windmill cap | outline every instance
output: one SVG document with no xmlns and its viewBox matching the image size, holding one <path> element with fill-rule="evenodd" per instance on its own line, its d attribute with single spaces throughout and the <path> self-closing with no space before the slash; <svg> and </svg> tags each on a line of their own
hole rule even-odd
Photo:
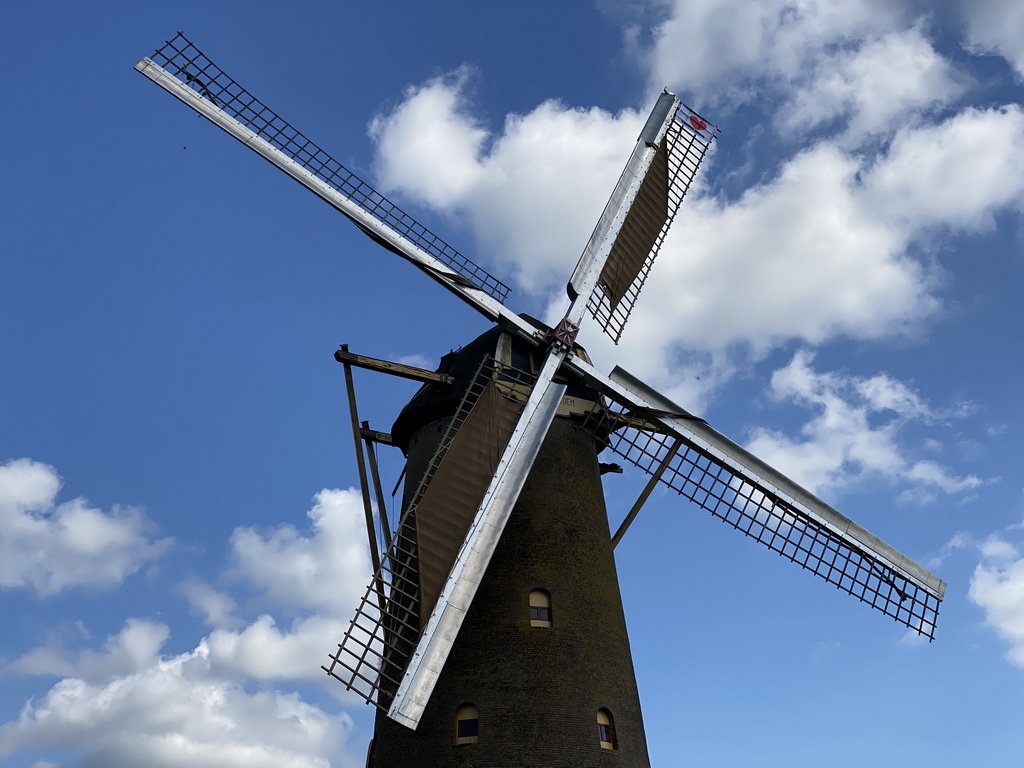
<svg viewBox="0 0 1024 768">
<path fill-rule="evenodd" d="M 475 376 L 484 357 L 497 357 L 498 347 L 503 334 L 510 342 L 512 366 L 525 371 L 537 371 L 541 366 L 544 348 L 532 345 L 512 334 L 506 334 L 501 326 L 494 326 L 461 348 L 452 351 L 442 357 L 436 371 L 453 377 L 454 381 L 450 384 L 425 383 L 401 411 L 391 429 L 392 442 L 406 454 L 413 434 L 425 424 L 453 415 Z M 570 382 L 569 389 L 573 394 L 593 400 L 598 398 L 597 393 L 581 384 Z M 528 315 L 519 316 L 542 332 L 547 331 L 549 326 Z"/>
</svg>

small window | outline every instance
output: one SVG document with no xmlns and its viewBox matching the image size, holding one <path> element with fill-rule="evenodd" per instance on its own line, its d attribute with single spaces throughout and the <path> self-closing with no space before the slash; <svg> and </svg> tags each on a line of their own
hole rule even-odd
<svg viewBox="0 0 1024 768">
<path fill-rule="evenodd" d="M 613 750 L 617 748 L 614 726 L 611 714 L 607 709 L 599 709 L 597 712 L 597 720 L 599 741 L 601 748 Z"/>
<path fill-rule="evenodd" d="M 471 704 L 464 704 L 458 708 L 456 713 L 455 734 L 455 745 L 475 743 L 478 743 L 478 735 L 479 713 L 477 708 Z"/>
<path fill-rule="evenodd" d="M 530 594 L 530 617 L 531 627 L 552 627 L 552 622 L 551 601 L 549 593 L 543 590 L 533 590 Z"/>
</svg>

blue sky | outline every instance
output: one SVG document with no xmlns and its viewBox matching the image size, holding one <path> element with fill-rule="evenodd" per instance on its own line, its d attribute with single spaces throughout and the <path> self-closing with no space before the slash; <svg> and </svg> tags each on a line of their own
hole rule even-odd
<svg viewBox="0 0 1024 768">
<path fill-rule="evenodd" d="M 132 66 L 180 28 L 255 95 L 514 288 L 509 305 L 542 316 L 561 315 L 563 287 L 656 95 L 666 85 L 723 130 L 686 202 L 619 348 L 585 328 L 581 338 L 604 369 L 618 362 L 797 479 L 949 582 L 934 644 L 915 643 L 902 629 L 667 493 L 656 493 L 616 553 L 653 763 L 658 766 L 1018 766 L 1024 709 L 1024 410 L 1021 405 L 1021 212 L 1024 205 L 1024 9 L 1009 0 L 927 3 L 690 0 L 596 3 L 341 3 L 7 4 L 0 27 L 4 103 L 0 289 L 0 751 L 3 766 L 362 766 L 372 713 L 318 670 L 340 636 L 369 572 L 336 348 L 426 364 L 485 330 L 485 322 L 296 185 L 134 72 Z M 365 373 L 356 382 L 362 415 L 385 431 L 414 387 Z M 643 478 L 605 476 L 613 526 L 631 505 Z M 396 481 L 400 457 L 384 457 L 385 485 Z"/>
</svg>

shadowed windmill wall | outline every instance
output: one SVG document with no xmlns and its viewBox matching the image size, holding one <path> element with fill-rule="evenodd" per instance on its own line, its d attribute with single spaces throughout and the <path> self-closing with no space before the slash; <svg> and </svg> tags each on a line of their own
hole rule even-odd
<svg viewBox="0 0 1024 768">
<path fill-rule="evenodd" d="M 497 548 L 417 730 L 410 730 L 377 713 L 372 768 L 488 768 L 620 766 L 624 768 L 648 768 L 650 764 L 612 549 L 594 438 L 571 418 L 556 418 Z M 412 401 L 395 425 L 394 434 L 408 436 L 409 475 L 406 485 L 413 488 L 435 449 L 446 420 L 430 407 L 417 410 L 430 419 L 417 422 Z M 466 703 L 479 709 L 478 743 L 455 745 L 456 710 Z M 552 626 L 531 627 L 529 597 L 532 590 L 545 589 L 551 597 Z M 598 736 L 597 711 L 612 713 L 617 749 L 603 749 Z M 481 352 L 494 354 L 494 331 L 465 348 L 460 355 L 478 355 L 469 365 L 475 370 Z"/>
</svg>

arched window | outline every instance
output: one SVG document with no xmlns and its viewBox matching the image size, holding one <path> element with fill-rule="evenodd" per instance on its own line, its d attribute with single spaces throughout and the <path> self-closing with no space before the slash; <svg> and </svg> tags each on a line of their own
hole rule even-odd
<svg viewBox="0 0 1024 768">
<path fill-rule="evenodd" d="M 530 615 L 531 627 L 552 627 L 551 599 L 549 593 L 544 590 L 536 589 L 531 592 L 529 597 L 530 601 Z"/>
<path fill-rule="evenodd" d="M 478 735 L 479 713 L 477 708 L 471 704 L 464 704 L 457 709 L 455 721 L 455 745 L 477 743 L 478 741 Z"/>
<path fill-rule="evenodd" d="M 604 749 L 617 749 L 617 745 L 612 715 L 608 710 L 602 708 L 597 711 L 597 719 L 598 733 L 600 746 Z"/>
</svg>

